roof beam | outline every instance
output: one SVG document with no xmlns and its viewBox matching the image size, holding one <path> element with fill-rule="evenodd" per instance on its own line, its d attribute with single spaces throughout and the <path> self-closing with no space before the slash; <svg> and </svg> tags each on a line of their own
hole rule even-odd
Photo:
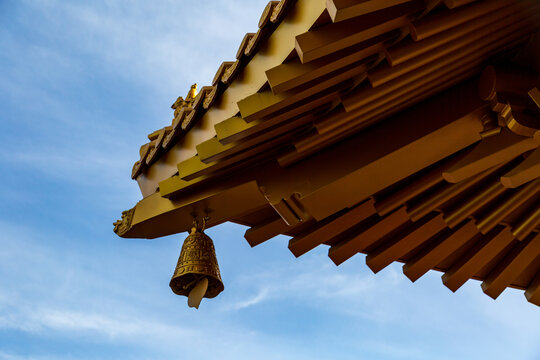
<svg viewBox="0 0 540 360">
<path fill-rule="evenodd" d="M 419 226 L 411 231 L 406 236 L 392 239 L 387 243 L 383 244 L 366 256 L 366 264 L 375 274 L 390 264 L 427 241 L 434 236 L 446 228 L 446 222 L 444 221 L 442 213 L 435 213 L 415 226 Z"/>
<path fill-rule="evenodd" d="M 497 10 L 509 4 L 518 1 L 516 0 L 505 0 L 491 1 L 483 1 L 477 4 L 453 11 L 449 12 L 442 12 L 438 14 L 415 21 L 411 24 L 411 35 L 415 41 L 419 41 L 444 31 L 458 26 L 464 23 L 475 19 L 479 17 Z"/>
<path fill-rule="evenodd" d="M 444 0 L 444 2 L 447 7 L 451 9 L 461 6 L 477 1 L 478 0 Z"/>
<path fill-rule="evenodd" d="M 324 78 L 314 84 L 307 84 L 304 89 L 282 93 L 275 95 L 270 91 L 265 91 L 254 94 L 245 98 L 238 102 L 238 107 L 243 119 L 247 121 L 251 121 L 269 116 L 279 111 L 281 111 L 313 96 L 320 97 L 325 94 L 334 93 L 338 96 L 340 91 L 350 85 L 352 79 L 366 73 L 368 65 L 363 62 L 352 64 L 343 69 L 341 69 L 335 73 L 330 73 Z"/>
<path fill-rule="evenodd" d="M 331 239 L 336 237 L 371 216 L 375 214 L 374 202 L 371 198 L 365 202 L 337 217 L 328 221 L 323 221 L 317 225 L 315 229 L 309 229 L 305 232 L 298 235 L 289 241 L 289 249 L 297 258 L 319 245 L 327 242 Z"/>
<path fill-rule="evenodd" d="M 285 223 L 281 217 L 280 217 L 270 219 L 247 230 L 244 235 L 250 246 L 253 247 L 258 245 L 278 235 L 286 232 L 291 227 Z"/>
<path fill-rule="evenodd" d="M 400 32 L 391 32 L 368 40 L 359 44 L 331 54 L 323 58 L 318 59 L 308 63 L 301 63 L 300 59 L 296 58 L 266 71 L 266 75 L 270 86 L 275 95 L 302 85 L 326 75 L 354 63 L 365 60 L 371 56 L 381 52 L 384 48 L 384 42 L 397 37 Z"/>
<path fill-rule="evenodd" d="M 540 148 L 538 148 L 528 155 L 520 164 L 500 178 L 501 183 L 508 188 L 515 188 L 520 186 L 530 181 L 540 177 Z"/>
<path fill-rule="evenodd" d="M 486 236 L 480 238 L 477 244 L 472 248 L 455 264 L 441 277 L 444 285 L 454 292 L 458 290 L 467 280 L 471 278 L 494 258 L 498 254 L 510 244 L 514 238 L 508 227 L 494 229 L 494 231 Z M 474 226 L 474 230 L 471 229 L 471 233 L 478 234 L 478 230 L 474 224 L 474 220 L 470 220 L 468 223 Z"/>
<path fill-rule="evenodd" d="M 499 135 L 489 137 L 484 139 L 465 157 L 457 164 L 443 173 L 443 177 L 448 181 L 452 183 L 456 183 L 468 178 L 496 165 L 513 159 L 527 151 L 534 149 L 539 146 L 533 139 L 517 135 L 507 129 L 503 129 Z"/>
<path fill-rule="evenodd" d="M 404 88 L 396 92 L 400 95 L 396 99 L 394 94 L 377 102 L 377 106 L 370 104 L 371 111 L 364 115 L 365 109 L 359 109 L 360 114 L 355 112 L 347 113 L 343 112 L 326 118 L 322 121 L 315 123 L 317 134 L 310 134 L 300 139 L 294 143 L 295 151 L 283 155 L 277 160 L 284 166 L 288 166 L 324 148 L 358 132 L 363 128 L 375 123 L 379 120 L 390 116 L 403 109 L 444 90 L 474 74 L 479 69 L 467 69 L 465 73 L 451 74 L 443 77 L 442 83 L 428 84 L 417 89 Z M 440 108 L 433 110 L 439 117 L 454 113 L 470 107 L 463 105 L 477 98 L 474 93 L 468 98 L 461 96 L 460 107 L 447 107 L 452 100 L 446 98 L 445 112 L 440 112 Z M 445 97 L 449 93 L 443 93 Z M 464 89 L 466 93 L 471 92 Z"/>
<path fill-rule="evenodd" d="M 509 255 L 504 260 L 499 263 L 495 269 L 491 271 L 487 278 L 482 282 L 482 290 L 489 296 L 495 299 L 511 284 L 513 280 L 517 278 L 520 274 L 540 253 L 540 234 L 538 234 L 527 241 L 519 242 Z"/>
<path fill-rule="evenodd" d="M 442 164 L 433 169 L 426 174 L 423 174 L 420 178 L 416 179 L 410 184 L 400 188 L 400 189 L 384 197 L 376 202 L 375 206 L 379 215 L 384 216 L 397 208 L 409 200 L 440 183 L 444 180 L 442 177 L 442 171 L 453 164 L 456 161 L 453 157 L 450 161 L 446 161 Z"/>
<path fill-rule="evenodd" d="M 539 273 L 532 282 L 529 286 L 525 292 L 525 296 L 528 301 L 536 305 L 540 306 L 540 273 Z"/>
<path fill-rule="evenodd" d="M 491 209 L 478 220 L 478 228 L 484 235 L 488 232 L 509 215 L 516 210 L 522 205 L 531 199 L 538 198 L 540 193 L 540 179 L 533 181 L 519 189 L 501 204 Z"/>
<path fill-rule="evenodd" d="M 460 59 L 469 58 L 473 59 L 481 57 L 492 52 L 500 52 L 504 46 L 516 46 L 516 42 L 527 40 L 530 33 L 539 27 L 537 15 L 526 14 L 519 16 L 507 18 L 497 24 L 496 28 L 488 26 L 481 29 L 464 38 L 459 38 L 442 45 L 398 65 L 392 66 L 388 65 L 379 67 L 370 73 L 368 78 L 374 87 L 379 86 L 398 77 L 437 61 L 449 61 L 451 57 L 455 61 Z M 515 22 L 516 18 L 521 21 Z"/>
<path fill-rule="evenodd" d="M 403 272 L 411 281 L 415 281 L 446 258 L 464 244 L 474 238 L 478 233 L 474 220 L 470 220 L 450 234 L 441 238 L 436 238 L 430 246 L 429 246 L 403 265 Z"/>
<path fill-rule="evenodd" d="M 502 20 L 511 16 L 516 12 L 531 13 L 531 8 L 523 9 L 522 5 L 518 3 L 488 14 L 459 26 L 452 28 L 421 41 L 415 41 L 410 38 L 404 40 L 386 49 L 386 55 L 389 62 L 393 67 L 404 62 L 434 49 L 461 37 L 469 35 L 486 26 L 490 26 L 490 28 L 499 28 L 498 23 Z"/>
<path fill-rule="evenodd" d="M 388 121 L 373 129 L 338 145 L 333 149 L 320 154 L 325 158 L 333 158 L 329 169 L 343 161 L 333 156 L 334 152 L 345 152 L 345 154 L 356 154 L 350 166 L 356 166 L 355 170 L 348 174 L 335 173 L 336 180 L 318 186 L 317 190 L 311 193 L 304 191 L 301 198 L 304 205 L 316 219 L 321 219 L 346 207 L 352 206 L 384 188 L 417 172 L 466 147 L 479 140 L 483 126 L 479 117 L 469 115 L 445 125 L 441 124 L 449 120 L 443 116 L 428 117 L 429 121 L 397 122 Z M 319 155 L 305 160 L 295 167 L 296 171 L 312 166 L 321 167 L 313 163 L 319 160 Z M 307 169 L 302 173 L 298 173 L 298 181 L 308 175 Z M 359 146 L 364 149 L 369 148 L 369 152 L 356 150 Z M 346 192 L 341 190 L 350 189 Z"/>
<path fill-rule="evenodd" d="M 347 238 L 332 246 L 329 250 L 328 255 L 335 264 L 338 265 L 342 263 L 357 253 L 360 252 L 377 241 L 405 224 L 410 220 L 404 207 L 403 207 L 388 215 L 380 220 L 372 226 L 358 233 L 350 234 Z"/>
<path fill-rule="evenodd" d="M 534 231 L 536 227 L 540 225 L 540 204 L 538 203 L 533 206 L 533 210 L 524 216 L 522 218 L 512 229 L 512 234 L 519 240 L 524 240 L 528 235 Z"/>
<path fill-rule="evenodd" d="M 506 189 L 501 185 L 499 181 L 494 181 L 491 185 L 487 184 L 483 186 L 481 190 L 476 192 L 466 199 L 467 201 L 454 208 L 449 212 L 445 214 L 445 221 L 451 229 L 453 228 L 490 202 L 500 196 Z"/>
<path fill-rule="evenodd" d="M 189 194 L 175 200 L 170 200 L 163 197 L 157 192 L 144 198 L 134 207 L 131 219 L 120 236 L 130 238 L 156 238 L 186 231 L 191 229 L 194 211 L 201 216 L 209 210 L 210 219 L 207 227 L 215 226 L 232 218 L 241 217 L 244 213 L 249 213 L 268 205 L 267 201 L 261 193 L 255 181 L 253 181 L 234 186 L 223 183 L 223 188 L 215 188 Z"/>
<path fill-rule="evenodd" d="M 215 125 L 217 137 L 221 143 L 226 144 L 238 141 L 265 133 L 268 129 L 280 126 L 285 122 L 290 123 L 299 123 L 303 124 L 314 120 L 317 114 L 313 114 L 313 110 L 318 110 L 325 111 L 328 106 L 335 98 L 335 93 L 329 93 L 319 97 L 313 98 L 306 102 L 287 110 L 287 112 L 283 113 L 263 119 L 259 119 L 248 122 L 240 117 L 233 117 Z"/>
<path fill-rule="evenodd" d="M 409 2 L 412 0 L 327 0 L 326 5 L 329 14 L 333 22 L 337 22 L 353 18 L 401 4 Z"/>
<path fill-rule="evenodd" d="M 297 36 L 295 47 L 302 63 L 306 63 L 362 42 L 390 31 L 398 29 L 408 24 L 408 15 L 422 9 L 424 5 L 422 1 L 412 1 L 373 14 L 369 14 L 337 23 L 333 23 L 302 34 Z"/>
</svg>

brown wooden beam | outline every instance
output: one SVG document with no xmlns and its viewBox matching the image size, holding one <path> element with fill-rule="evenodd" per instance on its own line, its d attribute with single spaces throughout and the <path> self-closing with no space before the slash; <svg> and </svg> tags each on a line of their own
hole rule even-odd
<svg viewBox="0 0 540 360">
<path fill-rule="evenodd" d="M 529 90 L 528 94 L 529 96 L 537 106 L 540 110 L 540 90 L 536 87 Z"/>
<path fill-rule="evenodd" d="M 329 124 L 326 119 L 315 124 L 318 132 L 320 126 L 325 127 L 331 127 L 333 130 L 320 134 L 314 134 L 308 135 L 294 143 L 296 151 L 285 154 L 277 159 L 282 166 L 288 166 L 305 158 L 324 148 L 336 143 L 359 132 L 363 129 L 383 119 L 388 118 L 400 111 L 436 94 L 470 77 L 479 70 L 476 69 L 470 70 L 451 77 L 443 77 L 443 83 L 431 84 L 421 88 L 406 92 L 407 95 L 400 98 L 394 102 L 390 101 L 385 103 L 371 113 L 365 115 L 347 114 L 333 124 Z M 465 100 L 461 104 L 469 102 Z M 447 113 L 453 113 L 452 110 Z"/>
<path fill-rule="evenodd" d="M 285 223 L 281 217 L 269 219 L 268 220 L 251 228 L 246 231 L 244 236 L 248 242 L 251 247 L 258 245 L 278 235 L 286 232 L 290 227 Z"/>
<path fill-rule="evenodd" d="M 532 210 L 527 213 L 512 229 L 512 234 L 519 240 L 523 240 L 531 233 L 540 225 L 540 203 L 533 204 Z"/>
<path fill-rule="evenodd" d="M 498 10 L 517 0 L 504 0 L 494 1 L 484 1 L 477 4 L 453 11 L 442 12 L 438 14 L 414 21 L 411 25 L 411 35 L 415 41 L 419 41 L 439 33 L 473 20 L 479 17 L 497 10 Z"/>
<path fill-rule="evenodd" d="M 480 238 L 477 244 L 472 248 L 455 264 L 441 277 L 444 285 L 454 292 L 458 290 L 467 280 L 471 278 L 480 270 L 485 266 L 498 254 L 510 244 L 514 238 L 508 227 L 501 227 L 494 230 L 490 233 Z M 471 229 L 476 235 L 478 232 L 476 225 L 474 230 Z"/>
<path fill-rule="evenodd" d="M 240 112 L 243 119 L 248 122 L 270 116 L 312 97 L 321 97 L 326 94 L 335 93 L 337 98 L 338 92 L 350 86 L 349 80 L 366 73 L 368 65 L 363 62 L 352 64 L 334 73 L 328 74 L 325 78 L 320 81 L 313 84 L 309 84 L 304 88 L 297 91 L 291 91 L 275 95 L 270 91 L 265 91 L 254 94 L 242 100 L 237 103 Z"/>
<path fill-rule="evenodd" d="M 434 236 L 446 228 L 446 224 L 443 219 L 443 214 L 439 213 L 430 216 L 419 224 L 415 224 L 417 227 L 402 238 L 393 239 L 388 243 L 382 245 L 367 255 L 366 260 L 366 264 L 375 274 L 390 264 L 427 241 Z"/>
<path fill-rule="evenodd" d="M 536 305 L 540 306 L 540 273 L 539 273 L 532 282 L 529 286 L 525 292 L 525 296 L 528 301 Z"/>
<path fill-rule="evenodd" d="M 461 6 L 477 1 L 478 0 L 444 0 L 444 2 L 447 7 L 451 9 Z"/>
<path fill-rule="evenodd" d="M 482 208 L 487 204 L 501 195 L 506 189 L 501 185 L 499 181 L 495 181 L 490 185 L 484 186 L 478 191 L 473 194 L 464 201 L 450 211 L 446 213 L 444 219 L 450 228 L 453 228 Z"/>
<path fill-rule="evenodd" d="M 513 16 L 497 24 L 496 28 L 490 27 L 486 27 L 465 38 L 459 38 L 452 41 L 395 66 L 381 66 L 371 72 L 368 77 L 374 87 L 379 86 L 398 77 L 420 68 L 435 61 L 446 60 L 450 57 L 455 60 L 468 57 L 476 57 L 480 54 L 488 53 L 494 51 L 499 53 L 501 48 L 507 45 L 516 45 L 515 42 L 522 38 L 528 38 L 528 35 L 540 26 L 538 22 L 538 16 L 526 14 L 522 16 L 526 19 L 513 24 L 512 21 L 516 21 Z"/>
<path fill-rule="evenodd" d="M 367 60 L 371 56 L 381 52 L 384 48 L 384 42 L 397 37 L 400 32 L 390 32 L 345 49 L 308 63 L 301 63 L 300 59 L 295 59 L 284 63 L 266 71 L 268 82 L 274 94 L 278 94 L 292 89 L 321 78 L 331 73 L 355 63 Z"/>
<path fill-rule="evenodd" d="M 133 215 L 126 231 L 118 235 L 128 238 L 156 238 L 190 230 L 193 219 L 191 214 L 196 212 L 200 218 L 208 211 L 210 218 L 208 226 L 214 226 L 233 218 L 240 217 L 245 214 L 269 205 L 261 193 L 255 181 L 245 183 L 233 185 L 233 183 L 222 182 L 219 186 L 215 186 L 204 191 L 192 192 L 174 200 L 166 199 L 158 192 L 144 198 L 134 207 Z"/>
<path fill-rule="evenodd" d="M 522 187 L 502 203 L 495 207 L 478 220 L 478 228 L 484 235 L 507 217 L 510 214 L 516 210 L 522 205 L 531 199 L 539 197 L 540 191 L 540 178 Z"/>
<path fill-rule="evenodd" d="M 383 216 L 387 214 L 425 191 L 435 186 L 443 181 L 442 175 L 442 171 L 453 164 L 457 160 L 451 161 L 455 158 L 450 159 L 433 169 L 426 174 L 423 174 L 420 178 L 416 179 L 410 184 L 400 188 L 396 191 L 391 193 L 376 201 L 375 206 L 379 215 Z"/>
<path fill-rule="evenodd" d="M 457 164 L 443 173 L 443 177 L 448 181 L 452 183 L 456 183 L 468 178 L 496 165 L 506 162 L 517 157 L 525 152 L 535 148 L 539 145 L 533 139 L 517 135 L 507 129 L 503 129 L 499 135 L 489 137 L 484 139 L 465 157 Z"/>
<path fill-rule="evenodd" d="M 302 62 L 306 63 L 362 42 L 390 31 L 398 29 L 408 24 L 408 15 L 422 9 L 424 5 L 422 1 L 412 1 L 386 9 L 380 12 L 373 14 L 369 14 L 337 23 L 329 24 L 297 36 L 295 47 Z"/>
<path fill-rule="evenodd" d="M 478 231 L 473 220 L 470 221 L 454 231 L 454 232 L 447 236 L 443 236 L 442 239 L 435 239 L 432 245 L 429 246 L 403 265 L 403 272 L 411 281 L 415 281 L 446 258 L 464 244 L 474 238 L 478 233 Z"/>
<path fill-rule="evenodd" d="M 353 18 L 384 9 L 411 1 L 409 0 L 327 0 L 326 4 L 328 12 L 333 22 L 337 22 Z"/>
<path fill-rule="evenodd" d="M 335 99 L 335 93 L 330 93 L 319 97 L 310 99 L 306 102 L 278 115 L 247 122 L 240 117 L 231 118 L 215 125 L 216 133 L 217 137 L 221 143 L 226 144 L 233 142 L 238 142 L 244 139 L 249 138 L 263 134 L 266 130 L 282 126 L 284 122 L 305 124 L 316 119 L 316 115 L 312 112 L 324 112 Z"/>
<path fill-rule="evenodd" d="M 456 184 L 449 184 L 440 189 L 416 204 L 409 206 L 408 213 L 412 220 L 415 221 L 423 217 L 439 207 L 439 206 L 464 193 L 490 176 L 500 168 L 498 166 L 485 171 L 477 176 Z"/>
<path fill-rule="evenodd" d="M 409 218 L 404 207 L 402 207 L 379 221 L 374 225 L 366 230 L 352 236 L 331 247 L 328 255 L 335 264 L 338 265 L 342 263 L 354 255 L 408 222 Z"/>
<path fill-rule="evenodd" d="M 478 135 L 474 129 L 478 129 L 475 118 L 464 118 L 429 134 L 426 127 L 421 128 L 427 133 L 423 137 L 411 129 L 393 132 L 397 136 L 395 142 L 388 140 L 388 135 L 382 126 L 377 129 L 386 133 L 384 143 L 377 145 L 373 143 L 380 137 L 376 136 L 367 139 L 370 133 L 364 133 L 363 140 L 356 144 L 369 148 L 369 152 L 352 151 L 348 152 L 357 154 L 357 169 L 349 174 L 338 179 L 316 192 L 303 196 L 302 200 L 306 208 L 321 209 L 321 204 L 325 204 L 324 213 L 340 210 L 343 205 L 356 203 L 394 183 L 401 180 L 458 151 L 475 141 Z M 414 134 L 420 136 L 414 140 L 406 137 Z M 393 142 L 392 148 L 400 146 L 394 151 L 387 147 Z M 362 166 L 362 162 L 370 158 L 369 162 Z M 436 140 L 439 136 L 443 136 L 444 140 Z M 342 189 L 351 189 L 343 193 Z M 324 215 L 318 210 L 319 216 Z M 318 211 L 312 210 L 313 215 Z M 427 153 L 425 149 L 432 149 Z"/>
<path fill-rule="evenodd" d="M 520 186 L 530 181 L 540 177 L 540 148 L 538 148 L 530 154 L 520 164 L 504 175 L 500 179 L 501 183 L 508 188 L 515 188 Z"/>
<path fill-rule="evenodd" d="M 512 282 L 540 253 L 540 234 L 538 234 L 527 241 L 519 242 L 509 255 L 506 256 L 504 260 L 499 263 L 495 269 L 491 271 L 487 278 L 482 282 L 482 290 L 489 296 L 496 299 Z"/>
<path fill-rule="evenodd" d="M 517 3 L 500 9 L 497 11 L 490 13 L 459 26 L 451 28 L 443 32 L 420 41 L 415 41 L 412 39 L 406 39 L 390 47 L 386 51 L 386 55 L 391 66 L 395 66 L 446 44 L 461 37 L 470 35 L 484 27 L 499 28 L 497 24 L 500 20 L 510 17 L 519 12 L 530 13 L 531 9 L 527 8 L 523 8 L 522 4 Z"/>
<path fill-rule="evenodd" d="M 298 235 L 289 241 L 289 249 L 297 258 L 319 245 L 324 243 L 337 236 L 366 219 L 370 216 L 375 214 L 374 201 L 370 199 L 329 222 L 321 221 L 320 224 L 313 229 L 309 229 L 305 232 Z"/>
</svg>

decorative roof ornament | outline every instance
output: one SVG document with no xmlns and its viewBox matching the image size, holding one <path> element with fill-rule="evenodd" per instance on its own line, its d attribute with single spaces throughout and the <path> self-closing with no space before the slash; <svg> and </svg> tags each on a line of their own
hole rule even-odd
<svg viewBox="0 0 540 360">
<path fill-rule="evenodd" d="M 195 98 L 197 95 L 197 85 L 196 83 L 192 85 L 186 97 L 186 101 L 187 103 L 191 103 Z"/>
<path fill-rule="evenodd" d="M 179 96 L 175 102 L 171 105 L 171 108 L 174 109 L 174 117 L 175 119 L 183 108 L 191 107 L 192 104 L 194 100 L 197 95 L 197 85 L 196 83 L 192 85 L 191 85 L 190 89 L 187 94 L 185 99 L 181 96 Z"/>
<path fill-rule="evenodd" d="M 122 212 L 121 217 L 121 219 L 113 223 L 114 227 L 114 231 L 118 236 L 122 236 L 123 235 L 131 228 L 131 224 L 135 210 L 135 207 L 130 209 Z"/>
</svg>

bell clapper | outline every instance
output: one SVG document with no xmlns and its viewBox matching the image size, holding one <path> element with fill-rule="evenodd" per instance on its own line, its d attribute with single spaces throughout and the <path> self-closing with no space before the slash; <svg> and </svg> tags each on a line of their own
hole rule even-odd
<svg viewBox="0 0 540 360">
<path fill-rule="evenodd" d="M 188 298 L 188 306 L 191 307 L 195 307 L 197 310 L 208 288 L 208 279 L 209 278 L 205 277 L 201 279 L 197 282 L 197 283 L 189 293 Z"/>
</svg>

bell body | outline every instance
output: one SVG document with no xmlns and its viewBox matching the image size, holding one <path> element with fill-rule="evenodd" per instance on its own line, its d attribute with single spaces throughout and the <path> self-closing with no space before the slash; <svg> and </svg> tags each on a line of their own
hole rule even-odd
<svg viewBox="0 0 540 360">
<path fill-rule="evenodd" d="M 170 286 L 174 294 L 188 296 L 190 292 L 202 278 L 208 278 L 208 287 L 204 297 L 209 298 L 213 298 L 219 294 L 224 288 L 219 269 L 213 243 L 210 237 L 209 237 L 201 231 L 193 229 L 191 233 L 185 240 L 183 244 L 178 262 L 172 278 L 170 282 Z"/>
</svg>

